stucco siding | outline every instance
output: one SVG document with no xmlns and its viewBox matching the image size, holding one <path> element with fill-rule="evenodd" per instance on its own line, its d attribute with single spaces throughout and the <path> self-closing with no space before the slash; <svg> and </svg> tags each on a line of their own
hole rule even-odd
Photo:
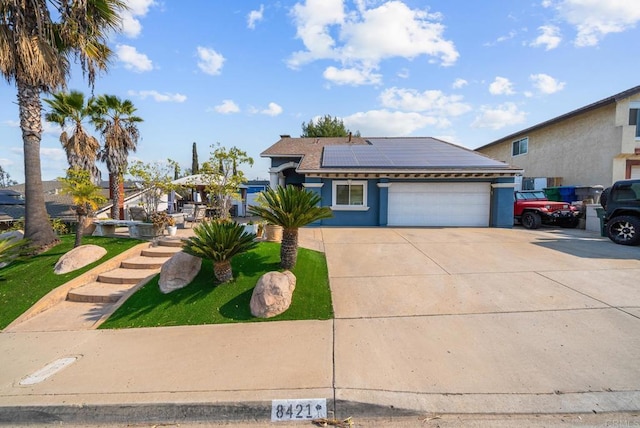
<svg viewBox="0 0 640 428">
<path fill-rule="evenodd" d="M 523 169 L 525 177 L 562 177 L 562 185 L 609 185 L 613 180 L 613 158 L 620 154 L 623 127 L 615 127 L 615 105 L 610 105 L 584 114 L 578 117 L 535 130 L 528 134 L 479 150 L 489 156 Z M 529 137 L 528 154 L 512 156 L 512 142 L 523 137 Z"/>
</svg>

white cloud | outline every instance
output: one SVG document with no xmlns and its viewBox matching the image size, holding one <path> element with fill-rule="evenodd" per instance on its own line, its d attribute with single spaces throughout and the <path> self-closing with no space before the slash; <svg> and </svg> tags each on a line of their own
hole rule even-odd
<svg viewBox="0 0 640 428">
<path fill-rule="evenodd" d="M 546 50 L 551 50 L 557 48 L 562 40 L 562 38 L 560 35 L 560 30 L 557 26 L 551 25 L 546 25 L 538 28 L 541 33 L 534 41 L 530 43 L 530 46 L 536 47 L 540 47 L 544 46 Z"/>
<path fill-rule="evenodd" d="M 560 91 L 565 87 L 565 82 L 560 82 L 556 79 L 546 74 L 541 73 L 539 74 L 530 75 L 530 79 L 533 83 L 533 86 L 540 92 L 544 94 L 552 94 Z"/>
<path fill-rule="evenodd" d="M 263 114 L 274 117 L 280 115 L 283 111 L 282 107 L 277 104 L 273 102 L 270 102 L 267 109 L 262 110 L 260 113 Z"/>
<path fill-rule="evenodd" d="M 232 100 L 226 100 L 222 100 L 224 101 L 220 104 L 214 107 L 214 110 L 219 113 L 224 114 L 238 113 L 240 110 L 239 106 Z"/>
<path fill-rule="evenodd" d="M 139 73 L 153 70 L 152 61 L 144 54 L 138 52 L 135 47 L 127 45 L 116 45 L 116 54 L 119 60 L 124 63 L 125 68 Z"/>
<path fill-rule="evenodd" d="M 519 110 L 515 103 L 507 102 L 494 108 L 487 106 L 481 106 L 479 115 L 475 119 L 471 126 L 475 128 L 490 128 L 495 130 L 503 128 L 507 126 L 516 125 L 525 122 L 526 118 L 526 113 Z"/>
<path fill-rule="evenodd" d="M 344 0 L 307 0 L 303 3 L 297 3 L 292 9 L 292 15 L 297 28 L 297 37 L 302 40 L 306 50 L 293 53 L 289 59 L 288 64 L 291 68 L 298 68 L 315 60 L 326 59 L 339 61 L 344 69 L 361 70 L 377 70 L 380 62 L 389 58 L 400 57 L 410 59 L 425 55 L 444 66 L 454 65 L 459 56 L 453 42 L 445 39 L 443 35 L 445 28 L 440 22 L 441 16 L 436 13 L 430 13 L 425 10 L 411 9 L 401 1 L 387 1 L 375 7 L 367 8 L 372 2 L 362 0 L 356 2 L 357 10 L 345 11 Z"/>
<path fill-rule="evenodd" d="M 61 148 L 55 148 L 41 147 L 40 150 L 41 157 L 50 161 L 57 161 L 66 160 L 66 156 L 65 151 Z"/>
<path fill-rule="evenodd" d="M 392 111 L 386 110 L 373 110 L 365 112 L 359 112 L 343 118 L 344 124 L 350 129 L 360 131 L 361 135 L 372 136 L 405 136 L 428 126 L 435 126 L 445 128 L 451 125 L 448 120 L 421 114 L 417 112 L 408 112 Z"/>
<path fill-rule="evenodd" d="M 463 87 L 468 85 L 468 81 L 464 79 L 458 78 L 457 78 L 452 85 L 452 88 L 455 89 L 459 89 Z"/>
<path fill-rule="evenodd" d="M 255 28 L 255 24 L 263 19 L 264 6 L 265 5 L 261 4 L 259 10 L 251 10 L 247 17 L 247 25 L 249 29 L 253 29 Z"/>
<path fill-rule="evenodd" d="M 428 90 L 421 93 L 415 90 L 398 88 L 394 87 L 383 91 L 380 96 L 383 107 L 398 109 L 404 111 L 427 112 L 441 116 L 458 116 L 467 113 L 472 109 L 471 106 L 463 102 L 463 97 L 459 95 L 452 95 L 448 96 L 437 90 Z"/>
<path fill-rule="evenodd" d="M 483 46 L 488 46 L 488 47 L 497 45 L 498 44 L 513 39 L 518 34 L 516 30 L 511 30 L 507 35 L 498 37 L 495 41 L 489 42 L 484 43 Z"/>
<path fill-rule="evenodd" d="M 368 69 L 347 68 L 341 69 L 331 66 L 323 72 L 323 77 L 333 83 L 339 85 L 351 85 L 355 86 L 368 84 L 373 85 L 381 83 L 382 76 L 380 74 L 372 73 L 372 70 Z"/>
<path fill-rule="evenodd" d="M 198 46 L 197 49 L 197 54 L 200 61 L 198 61 L 198 66 L 204 73 L 212 75 L 219 75 L 221 71 L 225 58 L 219 53 L 212 49 Z"/>
<path fill-rule="evenodd" d="M 128 9 L 122 11 L 121 16 L 122 20 L 121 25 L 122 32 L 128 37 L 133 38 L 138 37 L 142 30 L 142 26 L 138 18 L 146 16 L 151 6 L 157 4 L 152 0 L 126 0 L 125 3 L 127 5 Z"/>
<path fill-rule="evenodd" d="M 559 17 L 576 28 L 577 34 L 574 43 L 577 47 L 596 46 L 605 35 L 612 33 L 623 32 L 633 28 L 640 20 L 640 2 L 633 0 L 558 0 L 554 2 L 547 0 L 542 4 L 546 7 L 552 7 L 557 10 Z"/>
<path fill-rule="evenodd" d="M 397 75 L 399 78 L 406 79 L 410 77 L 410 70 L 406 68 L 403 68 L 397 72 Z"/>
<path fill-rule="evenodd" d="M 174 102 L 181 103 L 187 100 L 187 98 L 185 95 L 177 93 L 173 94 L 169 93 L 161 93 L 155 90 L 137 91 L 130 90 L 128 93 L 131 96 L 136 96 L 142 99 L 149 97 L 153 98 L 157 102 Z"/>
<path fill-rule="evenodd" d="M 489 92 L 493 95 L 511 95 L 515 94 L 513 88 L 513 84 L 506 78 L 498 76 L 489 86 Z"/>
</svg>

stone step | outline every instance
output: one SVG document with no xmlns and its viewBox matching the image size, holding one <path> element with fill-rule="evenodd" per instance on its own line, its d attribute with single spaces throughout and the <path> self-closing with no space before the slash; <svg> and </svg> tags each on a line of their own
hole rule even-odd
<svg viewBox="0 0 640 428">
<path fill-rule="evenodd" d="M 67 295 L 67 300 L 72 302 L 95 303 L 115 303 L 131 288 L 132 284 L 117 284 L 102 282 L 92 282 L 72 290 Z"/>
<path fill-rule="evenodd" d="M 158 246 L 169 247 L 179 247 L 181 248 L 184 244 L 185 239 L 184 239 L 180 237 L 163 237 L 157 241 Z"/>
<path fill-rule="evenodd" d="M 142 250 L 141 255 L 148 257 L 171 257 L 176 253 L 182 251 L 182 247 L 158 246 L 152 247 Z"/>
<path fill-rule="evenodd" d="M 102 282 L 116 284 L 136 284 L 140 281 L 150 276 L 152 276 L 158 273 L 160 269 L 134 269 L 118 268 L 99 275 L 98 278 L 98 282 Z"/>
<path fill-rule="evenodd" d="M 156 257 L 140 256 L 136 256 L 122 261 L 120 267 L 126 269 L 160 269 L 164 263 L 170 258 L 168 257 Z"/>
</svg>

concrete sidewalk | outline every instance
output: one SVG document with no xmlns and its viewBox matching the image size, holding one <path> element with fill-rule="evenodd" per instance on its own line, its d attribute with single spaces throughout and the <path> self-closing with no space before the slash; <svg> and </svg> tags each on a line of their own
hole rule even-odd
<svg viewBox="0 0 640 428">
<path fill-rule="evenodd" d="M 69 420 L 93 412 L 94 420 L 117 422 L 195 420 L 269 420 L 271 399 L 326 398 L 337 418 L 445 414 L 536 414 L 632 412 L 640 411 L 640 286 L 640 248 L 619 246 L 588 232 L 577 230 L 365 228 L 310 228 L 301 230 L 301 243 L 326 251 L 335 313 L 335 320 L 267 323 L 105 331 L 0 333 L 0 424 L 10 418 Z M 19 381 L 61 357 L 78 357 L 75 362 L 37 385 L 21 386 Z"/>
</svg>

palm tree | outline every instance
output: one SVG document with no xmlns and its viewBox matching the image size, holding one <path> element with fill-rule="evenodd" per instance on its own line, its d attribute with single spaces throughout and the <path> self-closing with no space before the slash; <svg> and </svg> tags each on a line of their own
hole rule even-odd
<svg viewBox="0 0 640 428">
<path fill-rule="evenodd" d="M 72 91 L 68 93 L 62 92 L 53 94 L 53 98 L 44 100 L 52 109 L 44 116 L 47 121 L 58 124 L 63 130 L 60 137 L 60 141 L 66 153 L 70 168 L 78 168 L 89 171 L 92 182 L 96 184 L 100 184 L 100 171 L 96 165 L 96 161 L 100 145 L 97 139 L 86 132 L 83 123 L 90 115 L 93 99 L 89 99 L 86 104 L 83 92 Z M 70 137 L 64 128 L 69 123 L 71 123 Z"/>
<path fill-rule="evenodd" d="M 195 236 L 188 239 L 183 247 L 183 251 L 194 256 L 213 261 L 214 271 L 214 275 L 217 280 L 222 283 L 231 281 L 233 277 L 231 262 L 232 257 L 250 250 L 257 246 L 257 242 L 254 240 L 256 236 L 245 231 L 243 226 L 234 222 L 222 220 L 224 221 L 215 221 L 205 222 L 194 228 Z"/>
<path fill-rule="evenodd" d="M 84 231 L 85 222 L 88 215 L 94 210 L 98 208 L 99 204 L 106 202 L 106 198 L 101 193 L 101 187 L 94 184 L 91 179 L 90 173 L 86 170 L 78 168 L 71 168 L 67 170 L 67 177 L 59 179 L 63 184 L 62 193 L 72 196 L 78 222 L 76 232 L 74 247 L 81 246 L 81 241 Z"/>
<path fill-rule="evenodd" d="M 78 61 L 89 82 L 93 86 L 97 72 L 105 69 L 111 52 L 106 43 L 110 31 L 117 31 L 120 23 L 119 11 L 126 8 L 122 0 L 87 0 L 83 1 L 63 0 L 1 0 L 0 5 L 0 72 L 9 83 L 16 83 L 20 122 L 22 132 L 24 152 L 26 205 L 25 210 L 25 236 L 30 239 L 35 248 L 42 250 L 52 246 L 59 242 L 49 222 L 44 200 L 44 193 L 41 175 L 40 148 L 42 129 L 42 107 L 40 96 L 42 92 L 50 93 L 65 86 L 73 58 Z"/>
<path fill-rule="evenodd" d="M 123 201 L 123 177 L 127 167 L 127 159 L 130 152 L 135 152 L 140 135 L 137 124 L 144 120 L 134 115 L 136 109 L 130 100 L 122 100 L 116 96 L 110 95 L 103 95 L 97 98 L 92 108 L 92 122 L 101 134 L 104 141 L 104 147 L 100 155 L 101 160 L 106 162 L 109 173 L 111 196 L 113 203 L 111 214 L 113 219 L 121 219 L 123 214 L 121 205 Z"/>
<path fill-rule="evenodd" d="M 284 269 L 291 269 L 296 265 L 298 249 L 298 229 L 316 221 L 333 217 L 331 208 L 317 206 L 321 200 L 320 194 L 292 186 L 282 187 L 280 186 L 276 189 L 269 189 L 263 193 L 264 205 L 256 206 L 250 206 L 248 210 L 251 214 L 260 216 L 269 223 L 283 227 L 283 234 L 280 255 L 281 259 L 280 266 Z"/>
</svg>

